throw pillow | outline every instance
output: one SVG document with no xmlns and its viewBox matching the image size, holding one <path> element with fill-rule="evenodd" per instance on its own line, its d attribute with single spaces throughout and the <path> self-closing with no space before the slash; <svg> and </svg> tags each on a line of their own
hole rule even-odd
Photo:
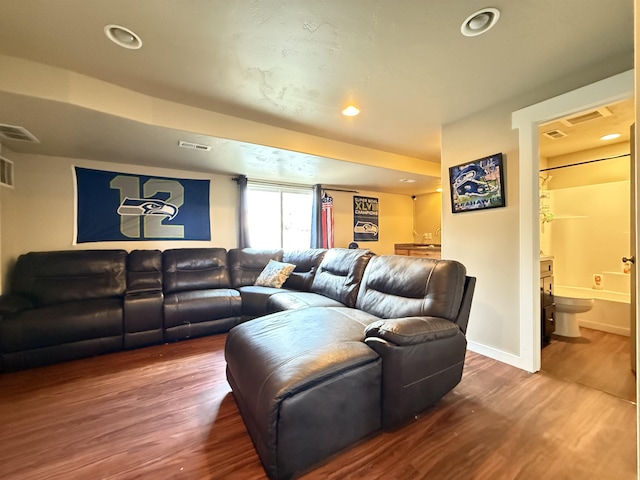
<svg viewBox="0 0 640 480">
<path fill-rule="evenodd" d="M 284 283 L 293 271 L 295 269 L 295 265 L 287 263 L 280 262 L 273 260 L 269 260 L 269 262 L 265 267 L 256 280 L 254 285 L 259 286 L 264 286 L 277 288 L 281 288 Z"/>
</svg>

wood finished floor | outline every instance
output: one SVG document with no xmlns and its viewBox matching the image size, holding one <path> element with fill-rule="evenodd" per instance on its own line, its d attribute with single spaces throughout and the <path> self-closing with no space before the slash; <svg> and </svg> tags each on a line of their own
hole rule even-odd
<svg viewBox="0 0 640 480">
<path fill-rule="evenodd" d="M 266 478 L 225 379 L 223 351 L 225 336 L 221 335 L 125 352 L 0 376 L 0 478 L 4 480 L 60 479 L 262 479 Z M 469 352 L 463 381 L 436 406 L 406 427 L 369 438 L 303 476 L 304 480 L 327 479 L 631 479 L 635 478 L 635 405 L 609 394 L 544 374 L 531 374 Z"/>
<path fill-rule="evenodd" d="M 586 386 L 600 390 L 630 401 L 635 402 L 636 398 L 636 379 L 630 367 L 630 346 L 628 337 L 591 329 L 580 327 L 582 337 L 576 338 L 569 338 L 552 335 L 550 344 L 541 350 L 541 366 L 543 371 L 559 378 L 579 383 Z"/>
</svg>

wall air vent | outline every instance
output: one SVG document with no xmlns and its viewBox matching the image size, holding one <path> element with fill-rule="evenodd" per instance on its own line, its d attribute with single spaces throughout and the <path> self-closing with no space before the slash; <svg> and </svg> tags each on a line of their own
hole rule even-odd
<svg viewBox="0 0 640 480">
<path fill-rule="evenodd" d="M 13 163 L 12 161 L 0 156 L 0 186 L 6 186 L 4 187 L 14 188 L 14 184 Z"/>
<path fill-rule="evenodd" d="M 542 135 L 550 139 L 555 140 L 561 138 L 567 137 L 569 135 L 563 131 L 558 129 L 553 130 L 542 133 Z"/>
<path fill-rule="evenodd" d="M 24 127 L 5 124 L 0 124 L 0 137 L 9 140 L 15 140 L 33 143 L 40 143 L 40 141 L 30 132 Z"/>
<path fill-rule="evenodd" d="M 571 127 L 590 121 L 610 116 L 613 114 L 607 107 L 601 107 L 593 110 L 581 113 L 581 114 L 566 118 L 561 120 L 562 123 L 566 125 Z"/>
<path fill-rule="evenodd" d="M 190 142 L 183 141 L 179 141 L 179 146 L 185 148 L 193 149 L 203 151 L 211 151 L 211 146 L 203 144 L 198 144 Z"/>
</svg>

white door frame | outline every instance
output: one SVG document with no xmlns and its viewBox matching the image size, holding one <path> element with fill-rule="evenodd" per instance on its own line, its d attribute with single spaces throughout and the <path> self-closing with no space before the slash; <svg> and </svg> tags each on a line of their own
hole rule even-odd
<svg viewBox="0 0 640 480">
<path fill-rule="evenodd" d="M 519 130 L 519 184 L 520 220 L 519 224 L 520 320 L 520 359 L 525 370 L 535 372 L 540 370 L 541 331 L 539 289 L 539 220 L 538 177 L 539 173 L 538 132 L 539 124 L 603 105 L 613 103 L 634 97 L 634 70 L 630 70 L 617 75 L 517 111 L 512 114 L 512 127 Z"/>
</svg>

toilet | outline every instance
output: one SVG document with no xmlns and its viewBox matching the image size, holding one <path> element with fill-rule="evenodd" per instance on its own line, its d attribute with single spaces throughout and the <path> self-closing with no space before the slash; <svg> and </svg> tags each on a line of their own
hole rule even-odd
<svg viewBox="0 0 640 480">
<path fill-rule="evenodd" d="M 588 294 L 576 289 L 557 287 L 554 292 L 555 314 L 556 326 L 554 334 L 566 337 L 581 337 L 578 321 L 577 314 L 584 313 L 592 309 L 594 304 L 594 298 L 588 296 Z"/>
</svg>

